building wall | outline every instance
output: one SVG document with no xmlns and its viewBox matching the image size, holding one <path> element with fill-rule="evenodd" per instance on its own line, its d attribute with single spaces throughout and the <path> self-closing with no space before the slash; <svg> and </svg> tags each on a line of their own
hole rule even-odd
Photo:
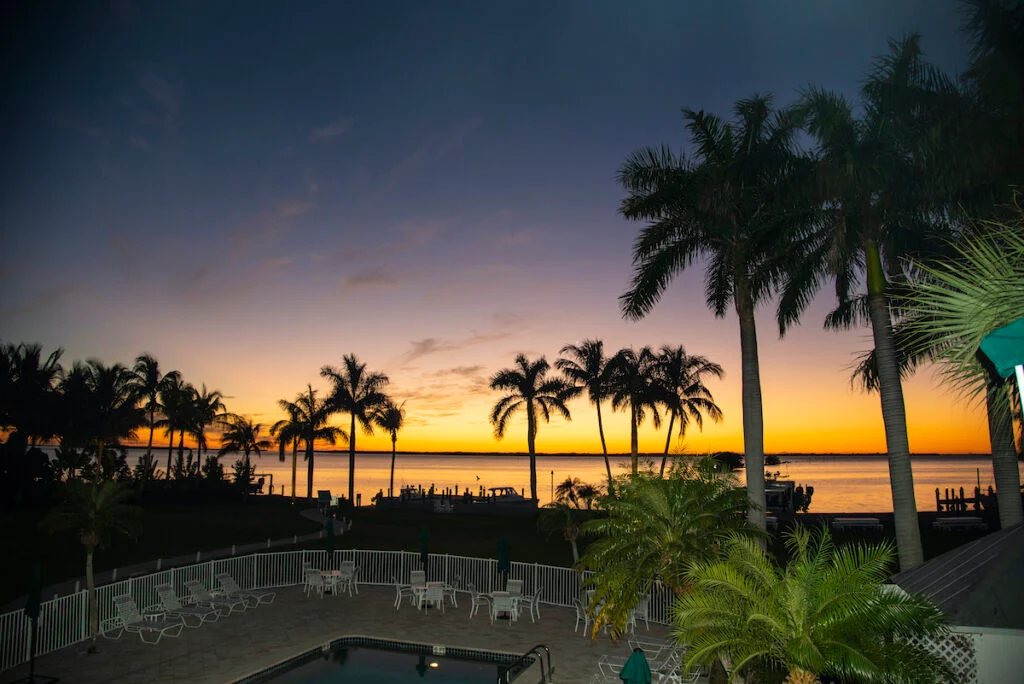
<svg viewBox="0 0 1024 684">
<path fill-rule="evenodd" d="M 954 631 L 971 634 L 974 641 L 977 672 L 977 681 L 982 684 L 1020 684 L 1024 679 L 1024 630 L 1016 630 L 979 627 L 954 627 Z"/>
</svg>

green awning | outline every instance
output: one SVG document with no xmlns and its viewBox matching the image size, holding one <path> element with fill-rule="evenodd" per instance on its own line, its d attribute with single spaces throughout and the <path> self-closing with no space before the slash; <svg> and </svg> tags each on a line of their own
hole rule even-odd
<svg viewBox="0 0 1024 684">
<path fill-rule="evenodd" d="M 980 347 L 983 354 L 990 360 L 1000 377 L 1006 378 L 1014 374 L 1016 366 L 1024 364 L 1024 317 L 995 330 L 983 338 Z"/>
</svg>

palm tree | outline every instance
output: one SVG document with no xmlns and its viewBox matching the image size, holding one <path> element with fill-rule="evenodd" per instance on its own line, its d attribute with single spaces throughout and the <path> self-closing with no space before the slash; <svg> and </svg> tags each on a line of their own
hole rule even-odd
<svg viewBox="0 0 1024 684">
<path fill-rule="evenodd" d="M 704 376 L 722 377 L 724 373 L 722 367 L 703 356 L 689 356 L 681 345 L 676 347 L 663 346 L 658 354 L 655 369 L 655 378 L 665 392 L 665 398 L 670 419 L 660 473 L 664 475 L 675 419 L 679 420 L 679 440 L 683 438 L 690 421 L 695 423 L 702 430 L 704 412 L 715 422 L 722 421 L 722 413 L 704 382 Z"/>
<path fill-rule="evenodd" d="M 44 529 L 53 532 L 68 530 L 75 532 L 85 548 L 86 555 L 85 564 L 88 599 L 89 628 L 93 641 L 92 652 L 99 630 L 99 617 L 93 568 L 93 557 L 96 549 L 108 543 L 111 537 L 118 534 L 134 536 L 142 509 L 126 503 L 131 495 L 131 489 L 122 482 L 106 481 L 94 484 L 79 480 L 70 480 L 65 486 L 63 502 L 46 516 L 39 525 Z"/>
<path fill-rule="evenodd" d="M 279 400 L 279 406 L 289 414 L 288 418 L 277 421 L 271 426 L 270 434 L 277 438 L 280 462 L 285 462 L 285 448 L 290 443 L 292 447 L 292 471 L 291 484 L 293 502 L 295 498 L 297 470 L 297 456 L 299 444 L 301 440 L 302 427 L 299 415 L 300 411 L 296 403 Z"/>
<path fill-rule="evenodd" d="M 2 374 L 0 397 L 0 429 L 11 429 L 11 434 L 17 434 L 24 444 L 34 446 L 37 440 L 51 437 L 54 432 L 51 416 L 56 384 L 62 371 L 60 360 L 64 349 L 58 348 L 44 358 L 41 344 L 4 344 L 0 355 Z"/>
<path fill-rule="evenodd" d="M 956 257 L 947 262 L 919 265 L 919 276 L 911 282 L 905 305 L 909 316 L 907 326 L 918 338 L 917 349 L 931 351 L 952 383 L 968 395 L 985 396 L 1001 527 L 1005 529 L 1023 519 L 1018 463 L 1013 441 L 1010 394 L 1014 392 L 1013 381 L 993 382 L 977 358 L 977 350 L 987 334 L 1020 318 L 1024 310 L 1024 290 L 1019 286 L 1024 280 L 1024 211 L 1020 210 L 1015 222 L 985 221 L 978 226 L 979 230 L 956 246 Z"/>
<path fill-rule="evenodd" d="M 555 367 L 566 377 L 573 387 L 573 397 L 586 390 L 589 401 L 596 407 L 600 439 L 609 483 L 613 480 L 603 428 L 601 409 L 601 403 L 607 396 L 607 363 L 603 351 L 603 341 L 587 339 L 578 345 L 566 345 L 559 352 L 563 355 L 569 354 L 570 358 L 559 358 L 555 363 Z"/>
<path fill-rule="evenodd" d="M 195 391 L 191 384 L 184 382 L 180 374 L 168 374 L 167 381 L 159 392 L 160 401 L 165 418 L 161 421 L 168 435 L 168 449 L 166 478 L 170 480 L 172 471 L 172 459 L 175 431 L 183 439 L 184 433 L 188 426 L 192 395 Z M 179 456 L 183 447 L 183 443 L 179 450 Z"/>
<path fill-rule="evenodd" d="M 638 474 L 638 429 L 650 411 L 655 429 L 660 427 L 661 419 L 658 407 L 668 399 L 665 390 L 656 382 L 655 371 L 657 364 L 657 359 L 650 347 L 643 347 L 638 354 L 632 348 L 620 350 L 608 363 L 608 385 L 614 411 L 628 408 L 630 415 L 632 471 L 633 475 Z"/>
<path fill-rule="evenodd" d="M 207 442 L 205 436 L 205 429 L 216 421 L 218 417 L 225 407 L 222 401 L 223 395 L 218 391 L 208 391 L 204 383 L 201 391 L 194 390 L 192 396 L 192 407 L 190 412 L 191 418 L 189 431 L 197 441 L 197 455 L 205 454 L 207 447 Z"/>
<path fill-rule="evenodd" d="M 761 669 L 786 668 L 788 684 L 813 684 L 819 675 L 829 675 L 845 681 L 874 682 L 907 681 L 950 681 L 943 658 L 921 645 L 921 637 L 940 637 L 945 631 L 943 613 L 926 599 L 908 595 L 897 588 L 885 586 L 895 556 L 890 542 L 835 548 L 824 526 L 814 539 L 806 529 L 798 527 L 786 537 L 792 557 L 785 569 L 776 568 L 769 554 L 749 538 L 733 535 L 724 543 L 724 556 L 693 561 L 685 575 L 690 589 L 673 604 L 674 637 L 689 646 L 686 668 L 721 660 L 734 679 Z"/>
<path fill-rule="evenodd" d="M 806 92 L 797 112 L 817 142 L 816 171 L 820 203 L 826 208 L 821 247 L 790 274 L 802 292 L 810 292 L 824 278 L 834 278 L 839 307 L 826 319 L 826 327 L 846 328 L 866 319 L 870 321 L 876 357 L 882 413 L 888 453 L 896 533 L 901 569 L 912 569 L 923 562 L 903 395 L 892 328 L 890 295 L 894 284 L 903 280 L 899 259 L 926 254 L 942 234 L 941 220 L 946 178 L 945 161 L 925 146 L 931 138 L 941 137 L 942 127 L 927 120 L 932 108 L 929 92 L 953 96 L 956 88 L 941 74 L 923 62 L 918 36 L 911 36 L 899 43 L 891 43 L 891 54 L 878 60 L 863 89 L 866 115 L 858 120 L 843 97 L 814 87 Z M 863 278 L 867 297 L 852 296 Z"/>
<path fill-rule="evenodd" d="M 333 391 L 328 401 L 333 410 L 350 413 L 349 448 L 349 501 L 354 504 L 355 500 L 354 475 L 355 471 L 356 425 L 358 423 L 366 435 L 373 435 L 373 413 L 389 400 L 382 390 L 390 381 L 385 374 L 377 372 L 367 372 L 365 363 L 360 363 L 354 354 L 344 355 L 342 367 L 338 369 L 327 366 L 322 367 L 321 375 L 333 382 Z"/>
<path fill-rule="evenodd" d="M 580 532 L 580 524 L 577 518 L 580 508 L 571 506 L 563 501 L 556 501 L 539 509 L 537 523 L 538 529 L 549 534 L 556 531 L 561 532 L 565 540 L 569 542 L 572 551 L 573 565 L 577 564 L 580 559 L 578 544 L 578 539 Z"/>
<path fill-rule="evenodd" d="M 531 499 L 537 499 L 537 481 L 535 444 L 539 417 L 549 423 L 551 412 L 557 412 L 568 421 L 572 419 L 565 402 L 572 389 L 562 378 L 547 377 L 550 366 L 543 356 L 532 362 L 523 354 L 515 356 L 514 367 L 498 371 L 490 380 L 490 388 L 506 393 L 492 409 L 489 419 L 494 426 L 496 439 L 503 438 L 510 420 L 520 408 L 524 409 L 527 420 L 527 441 L 530 464 Z"/>
<path fill-rule="evenodd" d="M 335 444 L 338 437 L 345 439 L 350 438 L 344 431 L 336 427 L 328 425 L 328 421 L 334 410 L 330 400 L 320 400 L 311 385 L 307 385 L 307 391 L 299 394 L 293 403 L 280 399 L 279 406 L 289 415 L 289 419 L 275 423 L 270 433 L 278 436 L 282 455 L 285 442 L 301 439 L 305 444 L 305 456 L 307 463 L 307 499 L 313 499 L 314 448 L 316 441 L 325 441 L 330 444 Z M 296 457 L 293 451 L 292 482 L 292 499 L 295 500 L 295 488 Z"/>
<path fill-rule="evenodd" d="M 578 494 L 578 488 L 583 485 L 579 478 L 567 477 L 565 480 L 558 484 L 555 490 L 555 498 L 557 502 L 565 503 L 569 503 L 578 508 L 579 507 Z"/>
<path fill-rule="evenodd" d="M 254 423 L 251 418 L 229 413 L 219 419 L 225 429 L 222 435 L 222 445 L 217 454 L 217 459 L 227 454 L 240 452 L 244 453 L 244 463 L 247 471 L 250 467 L 250 454 L 254 453 L 259 457 L 263 450 L 270 448 L 271 444 L 268 440 L 259 438 L 263 425 L 258 423 Z"/>
<path fill-rule="evenodd" d="M 86 429 L 95 450 L 97 464 L 102 464 L 107 456 L 107 446 L 119 446 L 121 439 L 136 437 L 135 430 L 146 422 L 143 410 L 137 407 L 139 397 L 136 377 L 132 371 L 120 364 L 108 366 L 97 360 L 89 360 L 86 367 L 89 398 L 88 418 Z"/>
<path fill-rule="evenodd" d="M 161 375 L 158 361 L 151 354 L 142 354 L 135 359 L 134 370 L 138 391 L 145 402 L 144 407 L 148 414 L 149 435 L 145 457 L 145 467 L 143 471 L 143 479 L 140 484 L 140 488 L 144 486 L 146 478 L 152 469 L 153 458 L 152 453 L 153 438 L 156 425 L 156 412 L 162 409 L 159 399 L 162 389 L 175 381 L 179 375 L 177 371 L 171 371 L 165 375 Z"/>
<path fill-rule="evenodd" d="M 587 483 L 582 483 L 576 487 L 576 495 L 578 500 L 583 502 L 587 511 L 592 510 L 595 502 L 601 495 L 600 487 Z"/>
<path fill-rule="evenodd" d="M 395 405 L 390 399 L 373 414 L 373 421 L 376 425 L 389 433 L 392 443 L 392 453 L 388 497 L 393 496 L 394 472 L 398 433 L 403 426 L 405 417 L 404 402 L 400 405 Z"/>
<path fill-rule="evenodd" d="M 582 534 L 595 538 L 581 560 L 581 567 L 595 572 L 590 582 L 594 589 L 593 606 L 603 602 L 607 608 L 599 617 L 599 622 L 611 624 L 615 630 L 621 631 L 639 595 L 647 593 L 656 580 L 679 594 L 684 593 L 686 567 L 697 559 L 711 557 L 722 537 L 730 531 L 757 534 L 756 529 L 744 518 L 748 498 L 732 477 L 719 474 L 712 459 L 706 458 L 694 463 L 676 463 L 665 478 L 647 472 L 624 478 L 616 485 L 616 497 L 604 499 L 608 516 L 584 522 Z"/>
<path fill-rule="evenodd" d="M 640 319 L 653 308 L 673 278 L 698 260 L 705 264 L 706 305 L 720 318 L 733 306 L 739 319 L 742 368 L 743 434 L 751 521 L 763 529 L 765 525 L 763 418 L 755 317 L 755 306 L 771 297 L 787 264 L 800 261 L 802 231 L 813 216 L 810 204 L 800 201 L 801 181 L 806 163 L 794 153 L 796 126 L 789 114 L 772 111 L 772 97 L 757 95 L 734 104 L 735 125 L 702 111 L 683 110 L 696 153 L 691 161 L 666 149 L 644 148 L 629 157 L 619 172 L 619 180 L 629 194 L 619 209 L 626 219 L 651 222 L 641 232 L 633 247 L 634 275 L 630 290 L 620 297 L 625 318 Z M 779 299 L 777 315 L 782 333 L 795 319 L 795 311 L 803 301 L 795 288 L 791 297 Z"/>
</svg>

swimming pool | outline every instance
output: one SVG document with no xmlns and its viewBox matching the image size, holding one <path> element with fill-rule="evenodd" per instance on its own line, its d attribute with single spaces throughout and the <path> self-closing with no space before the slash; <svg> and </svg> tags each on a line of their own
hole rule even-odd
<svg viewBox="0 0 1024 684">
<path fill-rule="evenodd" d="M 313 650 L 239 681 L 235 684 L 254 684 L 258 682 L 272 682 L 276 684 L 341 684 L 373 682 L 383 684 L 429 681 L 438 684 L 490 684 L 511 682 L 524 667 L 519 657 L 507 654 L 469 649 L 441 647 L 360 637 L 338 639 L 327 647 Z"/>
</svg>

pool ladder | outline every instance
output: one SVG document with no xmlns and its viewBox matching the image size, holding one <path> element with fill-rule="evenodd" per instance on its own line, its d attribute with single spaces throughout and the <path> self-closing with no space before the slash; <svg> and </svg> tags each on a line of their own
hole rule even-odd
<svg viewBox="0 0 1024 684">
<path fill-rule="evenodd" d="M 531 661 L 535 659 L 539 664 L 541 672 L 541 677 L 540 684 L 547 684 L 552 681 L 553 668 L 551 664 L 551 654 L 549 648 L 543 644 L 538 644 L 533 647 L 524 653 L 519 659 L 520 664 L 526 665 L 526 661 Z"/>
</svg>

